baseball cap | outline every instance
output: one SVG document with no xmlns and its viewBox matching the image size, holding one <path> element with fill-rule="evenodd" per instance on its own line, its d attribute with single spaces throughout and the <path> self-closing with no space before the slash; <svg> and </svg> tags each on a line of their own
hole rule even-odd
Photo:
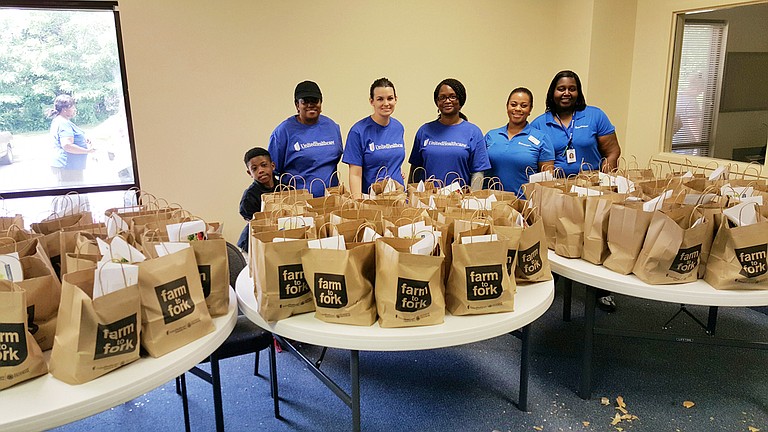
<svg viewBox="0 0 768 432">
<path fill-rule="evenodd" d="M 303 81 L 296 86 L 294 96 L 295 100 L 311 97 L 317 98 L 322 100 L 322 94 L 319 87 L 315 82 L 311 81 Z"/>
</svg>

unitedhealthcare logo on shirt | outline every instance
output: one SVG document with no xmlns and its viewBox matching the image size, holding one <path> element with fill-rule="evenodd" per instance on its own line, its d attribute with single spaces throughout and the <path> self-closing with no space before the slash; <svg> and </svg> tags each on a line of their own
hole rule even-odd
<svg viewBox="0 0 768 432">
<path fill-rule="evenodd" d="M 376 151 L 375 150 L 375 146 L 376 147 L 374 142 L 370 142 L 368 145 L 369 150 L 372 152 Z"/>
<path fill-rule="evenodd" d="M 402 143 L 398 143 L 378 144 L 378 145 L 373 142 L 371 142 L 368 146 L 369 150 L 373 152 L 376 150 L 380 150 L 399 149 L 404 147 Z"/>
<path fill-rule="evenodd" d="M 465 143 L 458 142 L 452 141 L 432 141 L 429 139 L 425 139 L 423 143 L 423 147 L 427 147 L 429 145 L 433 146 L 452 147 L 457 147 L 466 148 L 469 146 Z"/>
<path fill-rule="evenodd" d="M 303 143 L 296 142 L 293 146 L 294 150 L 297 151 L 314 147 L 332 146 L 335 145 L 335 141 L 311 141 L 313 142 Z"/>
</svg>

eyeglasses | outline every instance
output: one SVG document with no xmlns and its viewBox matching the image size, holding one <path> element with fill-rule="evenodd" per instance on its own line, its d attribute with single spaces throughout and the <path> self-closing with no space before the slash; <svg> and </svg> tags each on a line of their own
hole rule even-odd
<svg viewBox="0 0 768 432">
<path fill-rule="evenodd" d="M 443 102 L 447 100 L 449 100 L 453 102 L 458 100 L 458 99 L 457 95 L 454 94 L 446 96 L 447 95 L 441 95 L 437 97 L 437 101 L 439 102 Z"/>
<path fill-rule="evenodd" d="M 321 102 L 321 98 L 311 97 L 308 97 L 299 99 L 299 103 L 306 105 L 317 104 Z"/>
</svg>

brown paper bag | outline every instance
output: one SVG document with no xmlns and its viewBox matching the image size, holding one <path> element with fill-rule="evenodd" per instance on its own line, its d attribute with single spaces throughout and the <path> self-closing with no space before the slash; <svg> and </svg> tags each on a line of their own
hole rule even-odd
<svg viewBox="0 0 768 432">
<path fill-rule="evenodd" d="M 101 258 L 101 255 L 74 253 L 66 253 L 64 259 L 62 267 L 67 269 L 63 276 L 69 273 L 75 272 L 88 269 L 95 269 Z"/>
<path fill-rule="evenodd" d="M 716 289 L 730 290 L 751 289 L 768 289 L 768 272 L 766 256 L 768 252 L 768 220 L 764 219 L 755 224 L 741 227 L 733 227 L 726 217 L 722 217 L 721 222 L 714 239 L 710 252 L 704 279 Z"/>
<path fill-rule="evenodd" d="M 641 203 L 627 203 L 623 204 L 613 204 L 610 209 L 607 236 L 607 240 L 610 253 L 603 263 L 605 267 L 621 274 L 627 274 L 631 273 L 644 242 L 646 233 L 654 212 L 644 212 Z"/>
<path fill-rule="evenodd" d="M 255 296 L 258 303 L 258 312 L 266 321 L 271 322 L 290 317 L 292 315 L 310 312 L 315 310 L 312 294 L 306 281 L 301 259 L 301 254 L 307 243 L 306 236 L 309 228 L 297 228 L 299 229 L 253 234 L 250 239 L 249 255 L 254 283 Z M 274 242 L 275 237 L 292 240 L 288 241 Z"/>
<path fill-rule="evenodd" d="M 376 320 L 376 305 L 374 300 L 373 285 L 375 278 L 375 243 L 347 243 L 347 250 L 313 249 L 304 249 L 300 255 L 305 277 L 313 294 L 315 308 L 315 317 L 323 321 L 344 324 L 371 326 Z"/>
<path fill-rule="evenodd" d="M 444 286 L 442 270 L 443 256 L 410 254 L 410 246 L 421 239 L 380 238 L 376 240 L 376 268 L 375 297 L 380 327 L 409 327 L 439 324 L 444 321 L 445 311 Z"/>
<path fill-rule="evenodd" d="M 141 295 L 142 315 L 141 343 L 153 357 L 159 357 L 214 331 L 214 326 L 206 306 L 193 249 L 187 248 L 173 254 L 139 263 L 139 286 Z"/>
<path fill-rule="evenodd" d="M 55 339 L 50 361 L 50 372 L 56 378 L 70 384 L 79 384 L 87 382 L 138 359 L 140 354 L 141 300 L 138 285 L 133 285 L 97 298 L 93 300 L 94 270 L 88 269 L 67 274 L 63 277 L 61 301 Z"/>
<path fill-rule="evenodd" d="M 47 367 L 40 348 L 30 333 L 27 329 L 26 298 L 25 291 L 13 282 L 6 280 L 0 280 L 0 335 L 4 338 L 0 342 L 0 390 L 7 388 L 19 383 L 47 373 Z"/>
<path fill-rule="evenodd" d="M 608 193 L 603 195 L 586 197 L 584 220 L 584 238 L 581 258 L 587 261 L 598 265 L 602 264 L 609 254 L 609 250 L 607 240 L 607 235 L 610 209 L 612 204 L 623 202 L 626 196 L 625 194 Z"/>
<path fill-rule="evenodd" d="M 20 214 L 16 214 L 12 216 L 0 216 L 0 231 L 6 231 L 10 229 L 14 226 L 22 230 L 24 229 L 24 225 L 23 216 Z"/>
<path fill-rule="evenodd" d="M 633 269 L 633 273 L 641 280 L 649 284 L 670 284 L 691 282 L 697 279 L 702 247 L 710 228 L 705 219 L 694 227 L 690 226 L 695 222 L 696 214 L 693 207 L 684 207 L 654 212 L 647 231 L 643 245 Z"/>
<path fill-rule="evenodd" d="M 452 245 L 452 261 L 445 293 L 446 309 L 453 315 L 462 315 L 510 312 L 514 310 L 515 281 L 510 278 L 507 269 L 509 242 L 500 235 L 497 241 L 470 243 L 462 244 L 459 237 Z"/>
<path fill-rule="evenodd" d="M 572 193 L 564 193 L 553 196 L 556 204 L 555 209 L 547 208 L 558 214 L 555 223 L 555 245 L 554 250 L 556 254 L 568 258 L 580 258 L 582 254 L 583 243 L 586 197 L 577 195 Z"/>
<path fill-rule="evenodd" d="M 20 257 L 24 279 L 16 284 L 26 291 L 28 322 L 29 331 L 35 338 L 42 351 L 50 350 L 53 346 L 61 291 L 60 283 L 41 259 L 35 256 Z"/>
<path fill-rule="evenodd" d="M 527 224 L 521 232 L 517 254 L 517 265 L 515 269 L 515 283 L 537 282 L 551 280 L 552 276 L 548 256 L 545 233 L 541 216 L 535 211 L 529 211 L 526 220 Z"/>
</svg>

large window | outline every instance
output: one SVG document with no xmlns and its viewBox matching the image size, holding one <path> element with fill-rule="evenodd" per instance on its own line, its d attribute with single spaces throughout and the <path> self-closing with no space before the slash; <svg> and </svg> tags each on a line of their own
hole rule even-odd
<svg viewBox="0 0 768 432">
<path fill-rule="evenodd" d="M 109 192 L 120 198 L 124 190 L 139 186 L 119 28 L 119 16 L 116 2 L 78 1 L 13 2 L 0 0 L 0 137 L 0 195 L 6 200 L 0 207 L 0 212 L 18 212 L 34 218 L 33 209 L 39 210 L 41 201 L 52 202 L 52 197 L 74 191 L 84 195 Z"/>
</svg>

